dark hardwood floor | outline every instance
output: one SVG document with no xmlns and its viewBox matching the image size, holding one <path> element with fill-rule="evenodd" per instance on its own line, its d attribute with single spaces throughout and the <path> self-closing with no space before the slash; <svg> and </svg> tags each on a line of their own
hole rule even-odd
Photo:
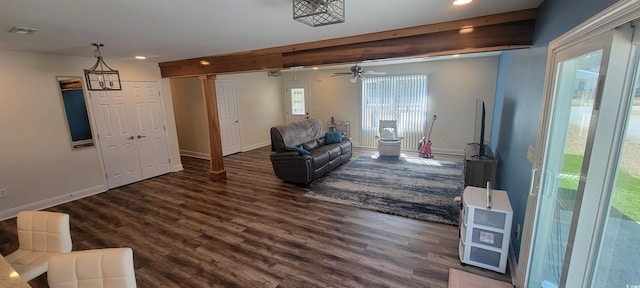
<svg viewBox="0 0 640 288">
<path fill-rule="evenodd" d="M 70 214 L 73 250 L 113 247 L 129 247 L 133 249 L 138 287 L 447 287 L 448 269 L 454 268 L 509 282 L 509 276 L 469 266 L 461 266 L 458 257 L 458 228 L 319 201 L 304 196 L 308 188 L 285 183 L 275 177 L 269 159 L 269 148 L 263 148 L 224 157 L 228 177 L 227 181 L 213 182 L 208 178 L 208 161 L 192 158 L 182 158 L 184 171 L 169 174 L 110 190 L 103 193 L 47 209 Z M 0 222 L 0 253 L 6 255 L 18 248 L 14 218 Z M 29 282 L 34 287 L 46 287 L 46 274 Z M 354 157 L 371 151 L 356 149 Z"/>
</svg>

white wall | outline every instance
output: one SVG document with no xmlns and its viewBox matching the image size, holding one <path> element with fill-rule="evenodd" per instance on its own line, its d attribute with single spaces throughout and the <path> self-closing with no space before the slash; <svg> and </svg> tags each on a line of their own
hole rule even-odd
<svg viewBox="0 0 640 288">
<path fill-rule="evenodd" d="M 365 70 L 385 72 L 389 75 L 429 74 L 429 85 L 428 118 L 430 123 L 432 115 L 436 113 L 437 117 L 431 136 L 434 152 L 462 154 L 466 143 L 473 142 L 474 138 L 476 97 L 484 100 L 487 110 L 485 135 L 490 135 L 493 101 L 495 93 L 498 60 L 497 56 L 482 57 L 432 61 L 407 64 L 376 66 L 366 66 Z M 350 76 L 329 77 L 335 72 L 349 72 L 349 67 L 336 70 L 314 70 L 282 71 L 282 82 L 310 82 L 310 118 L 320 118 L 323 122 L 329 122 L 332 115 L 337 121 L 351 121 L 351 134 L 354 145 L 360 145 L 361 109 L 361 82 L 351 83 Z"/>
<path fill-rule="evenodd" d="M 238 99 L 238 108 L 240 120 L 241 139 L 242 151 L 247 151 L 268 145 L 270 145 L 270 128 L 277 125 L 284 123 L 284 115 L 283 88 L 279 77 L 268 77 L 266 71 L 262 72 L 242 73 L 236 74 L 218 75 L 217 79 L 223 81 L 233 81 L 237 83 Z"/>
<path fill-rule="evenodd" d="M 8 197 L 0 199 L 0 219 L 12 218 L 19 210 L 40 209 L 96 193 L 106 191 L 106 183 L 98 149 L 94 147 L 72 150 L 63 108 L 56 82 L 56 76 L 83 76 L 83 70 L 91 66 L 96 62 L 94 57 L 76 57 L 0 50 L 0 116 L 0 188 L 7 189 Z M 155 63 L 121 61 L 106 59 L 110 66 L 120 71 L 122 80 L 148 80 L 161 82 L 167 125 L 169 152 L 174 171 L 181 169 L 174 119 L 168 80 L 161 80 L 159 66 Z"/>
<path fill-rule="evenodd" d="M 269 128 L 284 123 L 284 114 L 283 89 L 279 77 L 269 77 L 266 72 L 253 72 L 236 74 L 216 75 L 217 81 L 230 81 L 236 83 L 238 96 L 238 110 L 240 126 L 240 139 L 242 151 L 246 151 L 265 146 L 270 144 Z M 171 79 L 171 86 L 175 110 L 180 150 L 183 155 L 204 158 L 209 158 L 209 144 L 206 115 L 200 81 L 197 77 Z"/>
<path fill-rule="evenodd" d="M 209 137 L 205 104 L 201 84 L 201 80 L 197 77 L 189 77 L 185 78 L 170 79 L 172 94 L 179 146 L 181 155 L 209 159 Z"/>
</svg>

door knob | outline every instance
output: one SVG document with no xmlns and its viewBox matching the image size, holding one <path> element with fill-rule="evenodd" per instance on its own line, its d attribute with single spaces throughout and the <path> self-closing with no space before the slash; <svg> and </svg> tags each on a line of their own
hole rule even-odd
<svg viewBox="0 0 640 288">
<path fill-rule="evenodd" d="M 129 136 L 131 137 L 127 137 L 126 139 L 133 140 L 136 138 L 133 136 Z"/>
<path fill-rule="evenodd" d="M 235 123 L 239 123 L 238 119 L 237 121 L 236 119 Z"/>
<path fill-rule="evenodd" d="M 137 138 L 140 139 L 141 138 L 145 138 L 146 136 L 141 135 L 137 135 Z"/>
</svg>

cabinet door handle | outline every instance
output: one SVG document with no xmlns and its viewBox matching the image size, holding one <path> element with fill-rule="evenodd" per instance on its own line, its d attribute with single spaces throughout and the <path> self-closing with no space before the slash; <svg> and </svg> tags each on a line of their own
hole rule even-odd
<svg viewBox="0 0 640 288">
<path fill-rule="evenodd" d="M 134 136 L 130 136 L 130 137 L 125 138 L 129 140 L 133 140 L 136 138 Z"/>
<path fill-rule="evenodd" d="M 139 140 L 141 138 L 145 138 L 147 136 L 139 135 L 137 137 Z M 133 137 L 133 136 L 132 135 L 132 137 Z"/>
</svg>

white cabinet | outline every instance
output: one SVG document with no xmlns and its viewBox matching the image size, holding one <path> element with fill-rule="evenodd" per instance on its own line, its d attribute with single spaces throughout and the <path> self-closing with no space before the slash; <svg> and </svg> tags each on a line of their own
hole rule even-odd
<svg viewBox="0 0 640 288">
<path fill-rule="evenodd" d="M 498 190 L 491 190 L 489 198 L 487 188 L 482 188 L 469 186 L 464 189 L 462 200 L 462 214 L 460 228 L 459 256 L 462 263 L 468 264 L 503 273 L 505 273 L 510 237 L 513 212 L 506 191 Z"/>
</svg>

